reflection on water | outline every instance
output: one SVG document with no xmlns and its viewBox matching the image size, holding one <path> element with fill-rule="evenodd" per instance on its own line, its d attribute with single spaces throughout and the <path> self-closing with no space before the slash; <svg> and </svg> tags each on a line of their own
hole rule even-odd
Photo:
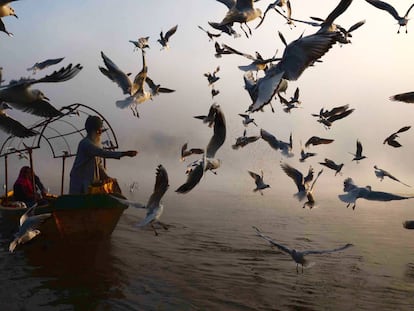
<svg viewBox="0 0 414 311">
<path fill-rule="evenodd" d="M 143 218 L 146 211 L 128 209 L 122 217 L 110 240 L 74 246 L 33 243 L 13 254 L 8 253 L 7 249 L 11 236 L 1 235 L 0 264 L 0 279 L 2 286 L 0 294 L 0 310 L 257 310 L 374 310 L 412 310 L 414 306 L 414 274 L 412 232 L 401 227 L 401 220 L 412 217 L 412 207 L 406 203 L 387 204 L 361 203 L 357 210 L 346 209 L 341 202 L 320 198 L 318 209 L 302 209 L 294 199 L 282 201 L 269 195 L 262 197 L 250 195 L 234 196 L 215 193 L 207 197 L 191 195 L 166 197 L 163 221 L 170 225 L 169 231 L 161 231 L 157 238 L 150 228 L 139 229 L 133 226 Z M 312 264 L 297 275 L 295 264 L 288 255 L 274 248 L 255 235 L 252 225 L 259 227 L 264 233 L 285 245 L 302 250 L 334 248 L 352 242 L 355 246 L 343 252 L 321 255 L 307 255 Z"/>
</svg>

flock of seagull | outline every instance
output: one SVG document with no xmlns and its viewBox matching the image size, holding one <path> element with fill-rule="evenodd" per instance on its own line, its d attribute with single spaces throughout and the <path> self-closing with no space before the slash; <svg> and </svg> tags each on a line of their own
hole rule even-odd
<svg viewBox="0 0 414 311">
<path fill-rule="evenodd" d="M 291 113 L 292 109 L 301 107 L 299 86 L 289 100 L 285 95 L 289 81 L 297 81 L 308 67 L 314 66 L 336 45 L 350 44 L 353 33 L 366 22 L 361 20 L 347 29 L 333 22 L 348 9 L 354 0 L 339 0 L 338 4 L 326 18 L 312 17 L 308 20 L 294 18 L 295 14 L 290 0 L 277 0 L 269 3 L 263 15 L 253 0 L 217 0 L 229 9 L 221 21 L 208 23 L 212 30 L 198 26 L 214 43 L 215 57 L 220 58 L 226 55 L 238 55 L 251 60 L 250 64 L 238 66 L 243 72 L 244 86 L 252 102 L 245 111 L 239 113 L 244 127 L 243 136 L 237 137 L 232 149 L 237 150 L 262 140 L 285 158 L 294 158 L 292 135 L 285 142 L 261 127 L 259 135 L 247 136 L 247 127 L 258 126 L 253 117 L 255 113 L 264 112 L 267 105 L 274 112 L 272 102 L 279 100 L 285 113 Z M 23 138 L 39 134 L 6 115 L 6 109 L 14 108 L 44 118 L 56 117 L 61 113 L 40 90 L 30 88 L 34 84 L 61 82 L 74 78 L 81 70 L 83 66 L 70 64 L 41 78 L 22 78 L 3 83 L 0 66 L 0 129 L 15 136 Z M 318 28 L 316 32 L 306 36 L 302 36 L 288 44 L 280 31 L 279 36 L 285 47 L 282 57 L 276 57 L 277 51 L 271 58 L 265 58 L 258 52 L 253 55 L 242 52 L 230 46 L 217 41 L 223 34 L 237 38 L 241 36 L 234 28 L 237 23 L 248 39 L 254 33 L 247 23 L 260 18 L 258 29 L 273 10 L 291 27 L 296 27 L 296 22 Z M 150 47 L 149 36 L 129 41 L 142 56 L 142 69 L 131 79 L 130 74 L 120 68 L 102 51 L 103 66 L 99 67 L 100 72 L 117 85 L 125 96 L 114 104 L 121 109 L 130 109 L 135 117 L 139 117 L 138 106 L 162 93 L 170 93 L 175 91 L 154 82 L 148 75 L 149 70 L 146 61 L 146 50 Z M 212 129 L 212 136 L 205 145 L 197 148 L 188 148 L 188 142 L 184 143 L 181 149 L 180 161 L 184 162 L 189 156 L 198 155 L 198 159 L 190 163 L 185 170 L 186 180 L 174 191 L 180 194 L 191 192 L 209 171 L 215 174 L 222 162 L 216 155 L 225 142 L 227 133 L 225 113 L 220 105 L 213 102 L 206 115 L 193 116 Z M 166 169 L 160 164 L 156 170 L 155 189 L 145 205 L 116 197 L 120 201 L 134 207 L 147 209 L 146 217 L 137 227 L 150 225 L 157 236 L 156 224 L 167 230 L 169 226 L 159 221 L 163 211 L 161 200 L 168 189 L 169 181 Z M 316 203 L 313 193 L 316 182 L 323 172 L 323 167 L 316 175 L 311 165 L 306 175 L 282 160 L 279 167 L 293 181 L 298 191 L 293 196 L 301 202 L 308 200 L 301 206 L 312 208 Z M 370 186 L 360 187 L 350 178 L 345 178 L 343 193 L 337 197 L 355 210 L 357 199 L 380 201 L 400 200 L 414 198 L 381 191 L 373 191 Z M 352 244 L 328 250 L 301 252 L 284 246 L 265 235 L 258 228 L 253 227 L 257 235 L 291 256 L 297 265 L 306 266 L 305 255 L 337 252 L 349 248 Z M 43 222 L 46 216 L 36 220 L 31 209 L 21 219 L 20 231 L 10 246 L 10 251 L 39 234 L 33 223 Z M 336 121 L 346 118 L 356 110 L 346 105 L 321 110 L 313 115 L 326 129 L 330 129 Z M 408 16 L 414 4 L 409 7 L 403 17 L 389 4 L 378 0 L 364 0 L 375 8 L 386 11 L 398 22 L 399 28 L 404 27 L 407 34 Z M 335 139 L 311 136 L 301 148 L 299 161 L 303 162 L 318 154 L 307 150 L 312 146 L 333 143 Z M 0 31 L 12 36 L 3 23 L 3 17 L 17 16 L 9 1 L 0 1 Z M 214 85 L 219 80 L 220 65 L 211 72 L 204 73 L 213 99 L 221 93 Z M 248 171 L 255 184 L 253 191 L 262 194 L 271 186 L 264 181 L 264 171 L 259 173 Z M 65 58 L 56 58 L 39 62 L 28 68 L 33 75 L 46 68 L 60 63 Z M 158 41 L 162 49 L 170 49 L 169 41 L 179 28 L 176 24 L 165 33 L 161 32 Z M 383 143 L 399 149 L 398 135 L 409 130 L 411 126 L 405 126 L 385 138 Z M 340 175 L 344 165 L 326 157 L 320 164 Z M 414 91 L 391 96 L 390 100 L 414 104 Z M 388 172 L 375 166 L 375 175 L 381 180 L 387 177 L 405 186 L 411 187 Z M 356 139 L 356 152 L 350 152 L 357 163 L 366 158 L 361 141 Z"/>
</svg>

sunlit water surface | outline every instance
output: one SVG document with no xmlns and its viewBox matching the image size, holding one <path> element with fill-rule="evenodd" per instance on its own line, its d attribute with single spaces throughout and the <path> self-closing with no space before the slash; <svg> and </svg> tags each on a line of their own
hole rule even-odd
<svg viewBox="0 0 414 311">
<path fill-rule="evenodd" d="M 271 194 L 248 193 L 238 196 L 217 192 L 200 195 L 195 191 L 186 195 L 169 194 L 164 198 L 165 210 L 162 219 L 170 226 L 168 231 L 159 228 L 159 236 L 155 236 L 151 228 L 140 229 L 133 226 L 144 217 L 144 210 L 126 210 L 109 241 L 73 247 L 67 245 L 41 246 L 36 241 L 12 254 L 8 253 L 9 236 L 2 235 L 0 254 L 0 310 L 414 310 L 414 232 L 403 228 L 402 221 L 414 218 L 414 209 L 410 200 L 384 203 L 360 201 L 354 211 L 343 204 L 335 197 L 319 198 L 319 206 L 311 210 L 302 208 L 300 203 L 289 197 L 283 199 Z M 313 264 L 298 273 L 295 264 L 288 255 L 273 248 L 255 234 L 252 225 L 259 227 L 263 232 L 282 244 L 301 250 L 334 248 L 351 242 L 355 246 L 342 252 L 321 255 L 308 255 Z"/>
</svg>

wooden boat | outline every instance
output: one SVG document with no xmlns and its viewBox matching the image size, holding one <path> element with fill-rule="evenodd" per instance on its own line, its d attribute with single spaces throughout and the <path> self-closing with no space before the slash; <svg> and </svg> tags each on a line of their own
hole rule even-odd
<svg viewBox="0 0 414 311">
<path fill-rule="evenodd" d="M 63 194 L 65 169 L 65 158 L 77 155 L 71 150 L 76 150 L 77 146 L 70 146 L 67 136 L 74 135 L 80 136 L 78 140 L 71 138 L 70 141 L 78 142 L 84 135 L 83 125 L 87 116 L 91 114 L 99 115 L 103 119 L 107 137 L 111 142 L 107 148 L 112 150 L 117 148 L 117 140 L 112 128 L 102 115 L 92 108 L 79 104 L 75 104 L 61 109 L 63 115 L 36 124 L 32 129 L 39 133 L 39 137 L 30 144 L 21 142 L 18 138 L 10 136 L 0 148 L 0 158 L 4 158 L 5 162 L 6 188 L 5 194 L 0 200 L 0 229 L 13 233 L 17 231 L 20 218 L 28 208 L 18 206 L 17 202 L 13 202 L 13 191 L 8 191 L 7 182 L 7 159 L 9 155 L 25 153 L 30 161 L 30 165 L 33 169 L 32 153 L 34 149 L 40 148 L 40 142 L 43 138 L 51 148 L 53 157 L 62 159 L 61 195 L 48 195 L 46 203 L 35 208 L 35 214 L 51 213 L 52 217 L 43 223 L 40 228 L 41 234 L 40 238 L 44 240 L 52 240 L 61 239 L 70 240 L 101 239 L 110 236 L 115 228 L 123 212 L 128 206 L 113 198 L 117 196 L 124 198 L 121 194 L 107 193 L 111 191 L 102 186 L 97 188 L 89 194 L 81 195 L 73 195 Z M 79 116 L 83 114 L 84 118 L 77 118 L 78 125 L 81 129 L 77 128 L 71 118 L 69 131 L 64 131 L 53 128 L 49 134 L 48 129 L 52 123 L 69 124 L 69 121 L 61 120 L 66 116 L 71 116 L 75 110 Z M 53 146 L 57 139 L 62 140 L 68 149 L 57 155 Z M 22 145 L 25 148 L 17 148 Z"/>
</svg>

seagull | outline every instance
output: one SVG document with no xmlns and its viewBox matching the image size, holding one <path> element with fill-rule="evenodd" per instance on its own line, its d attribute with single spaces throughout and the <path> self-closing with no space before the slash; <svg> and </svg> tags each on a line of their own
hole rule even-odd
<svg viewBox="0 0 414 311">
<path fill-rule="evenodd" d="M 161 199 L 164 195 L 168 189 L 169 185 L 168 176 L 166 169 L 162 165 L 158 165 L 156 172 L 156 182 L 155 180 L 154 190 L 147 203 L 146 206 L 147 213 L 145 219 L 135 225 L 138 227 L 143 227 L 149 224 L 157 237 L 158 233 L 153 224 L 160 224 L 165 230 L 169 230 L 168 229 L 167 225 L 159 221 L 159 219 L 163 212 L 164 206 L 160 203 Z"/>
<path fill-rule="evenodd" d="M 215 57 L 217 58 L 221 58 L 223 54 L 224 55 L 229 54 L 233 54 L 232 52 L 221 46 L 220 45 L 218 42 L 215 42 L 215 52 L 216 50 Z"/>
<path fill-rule="evenodd" d="M 215 40 L 213 39 L 221 36 L 220 32 L 219 34 L 211 33 L 211 32 L 206 30 L 202 27 L 198 25 L 198 28 L 202 30 L 202 31 L 206 33 L 209 38 L 209 41 Z"/>
<path fill-rule="evenodd" d="M 34 75 L 37 71 L 42 70 L 50 66 L 60 63 L 64 58 L 63 56 L 63 58 L 49 59 L 46 60 L 41 62 L 37 62 L 32 66 L 29 68 L 27 68 L 27 71 L 32 71 Z"/>
<path fill-rule="evenodd" d="M 307 149 L 310 145 L 317 146 L 315 145 L 325 144 L 329 144 L 333 142 L 335 140 L 331 139 L 323 138 L 316 136 L 312 136 L 306 141 L 305 146 Z"/>
<path fill-rule="evenodd" d="M 263 23 L 266 16 L 268 12 L 272 9 L 273 9 L 278 13 L 285 17 L 288 22 L 288 24 L 291 24 L 291 5 L 289 0 L 277 0 L 272 3 L 270 3 L 266 9 L 260 22 L 256 27 L 256 29 L 259 28 L 262 23 Z M 281 13 L 280 13 L 276 7 L 284 8 L 282 7 L 286 6 L 287 12 L 286 16 L 285 16 Z"/>
<path fill-rule="evenodd" d="M 379 9 L 387 11 L 390 14 L 396 19 L 399 25 L 399 27 L 397 33 L 400 33 L 400 29 L 401 27 L 405 27 L 406 29 L 406 33 L 408 33 L 407 26 L 409 19 L 408 20 L 408 15 L 410 11 L 413 7 L 414 3 L 410 6 L 404 16 L 401 17 L 393 6 L 385 2 L 377 0 L 366 0 L 368 3 L 374 6 Z"/>
<path fill-rule="evenodd" d="M 336 252 L 341 251 L 353 246 L 353 244 L 347 244 L 343 246 L 334 249 L 326 250 L 314 250 L 300 251 L 293 249 L 291 249 L 283 245 L 276 242 L 269 237 L 263 234 L 257 227 L 253 226 L 253 229 L 255 229 L 258 236 L 269 242 L 273 246 L 275 246 L 282 251 L 290 255 L 296 263 L 296 272 L 299 272 L 298 266 L 301 265 L 302 267 L 302 274 L 303 272 L 303 267 L 308 265 L 309 262 L 305 259 L 305 256 L 311 254 L 323 254 Z"/>
<path fill-rule="evenodd" d="M 248 144 L 256 141 L 262 137 L 258 136 L 246 136 L 246 128 L 243 133 L 243 136 L 238 137 L 236 140 L 235 144 L 231 147 L 235 150 L 236 150 L 240 147 L 244 147 Z"/>
<path fill-rule="evenodd" d="M 162 87 L 161 88 L 160 84 L 155 84 L 152 79 L 147 76 L 145 80 L 145 81 L 151 90 L 151 98 L 154 96 L 159 95 L 159 93 L 171 93 L 176 91 L 168 88 Z"/>
<path fill-rule="evenodd" d="M 39 226 L 43 223 L 48 219 L 52 217 L 52 213 L 47 213 L 36 215 L 35 216 L 34 211 L 37 206 L 37 203 L 31 207 L 20 217 L 20 221 L 19 230 L 15 235 L 15 239 L 11 242 L 9 246 L 9 250 L 12 254 L 18 245 L 27 243 L 28 242 L 36 237 L 40 234 Z"/>
<path fill-rule="evenodd" d="M 259 17 L 261 18 L 262 13 L 260 9 L 253 7 L 254 1 L 252 0 L 216 0 L 227 6 L 229 10 L 228 11 L 222 21 L 218 23 L 209 22 L 210 26 L 216 29 L 220 30 L 224 26 L 228 26 L 232 27 L 234 23 L 240 23 L 240 27 L 243 31 L 248 38 L 249 36 L 245 29 L 241 25 L 245 24 L 251 36 L 252 32 L 247 23 Z"/>
<path fill-rule="evenodd" d="M 163 35 L 163 31 L 160 32 L 160 39 L 156 40 L 161 44 L 162 47 L 161 50 L 165 48 L 165 49 L 169 49 L 169 39 L 177 30 L 178 24 L 167 31 L 165 35 Z"/>
<path fill-rule="evenodd" d="M 208 115 L 202 115 L 194 116 L 194 118 L 203 120 L 203 123 L 207 123 L 209 127 L 212 127 L 214 123 L 216 111 L 219 106 L 215 103 L 211 105 L 209 110 Z"/>
<path fill-rule="evenodd" d="M 179 187 L 175 192 L 184 194 L 188 192 L 194 188 L 200 181 L 203 176 L 205 171 L 209 170 L 215 173 L 213 170 L 219 168 L 221 164 L 221 160 L 215 159 L 215 155 L 217 151 L 224 143 L 226 136 L 226 124 L 224 115 L 219 105 L 213 104 L 210 109 L 215 111 L 210 114 L 214 117 L 214 132 L 206 148 L 203 159 L 193 162 L 187 170 L 188 175 L 186 182 Z"/>
<path fill-rule="evenodd" d="M 212 99 L 220 93 L 220 91 L 213 88 L 211 90 Z"/>
<path fill-rule="evenodd" d="M 309 173 L 305 176 L 299 171 L 288 164 L 286 163 L 282 163 L 281 166 L 282 170 L 293 180 L 298 190 L 298 192 L 293 196 L 295 197 L 300 201 L 302 201 L 305 197 L 310 189 L 310 187 L 309 183 L 313 180 L 314 174 L 313 168 L 310 165 L 308 172 Z"/>
<path fill-rule="evenodd" d="M 414 92 L 407 92 L 405 93 L 397 94 L 390 97 L 390 100 L 397 101 L 399 101 L 407 103 L 414 103 Z"/>
<path fill-rule="evenodd" d="M 383 177 L 388 177 L 393 180 L 398 182 L 408 187 L 412 187 L 411 186 L 402 182 L 398 179 L 392 175 L 388 172 L 384 170 L 379 168 L 378 166 L 374 165 L 375 173 L 375 174 L 380 180 L 381 181 L 385 178 Z"/>
<path fill-rule="evenodd" d="M 343 163 L 339 164 L 336 164 L 334 161 L 327 158 L 326 159 L 325 157 L 324 162 L 320 162 L 318 163 L 329 168 L 335 171 L 335 176 L 339 173 L 341 175 L 342 175 L 341 170 L 344 165 Z"/>
<path fill-rule="evenodd" d="M 373 201 L 383 201 L 402 200 L 414 198 L 414 196 L 403 196 L 386 192 L 378 191 L 373 191 L 371 186 L 360 187 L 355 184 L 351 178 L 344 179 L 344 187 L 343 191 L 348 193 L 338 195 L 339 199 L 343 202 L 348 203 L 347 206 L 348 208 L 352 203 L 352 209 L 354 210 L 356 206 L 356 200 L 360 198 Z"/>
<path fill-rule="evenodd" d="M 204 150 L 200 148 L 195 148 L 187 149 L 188 147 L 188 143 L 186 143 L 182 146 L 181 151 L 181 157 L 180 159 L 182 162 L 185 161 L 185 158 L 191 155 L 196 154 L 203 154 L 204 152 Z"/>
<path fill-rule="evenodd" d="M 333 122 L 344 118 L 351 114 L 355 109 L 349 109 L 349 105 L 345 105 L 341 106 L 335 107 L 330 110 L 325 110 L 324 108 L 320 109 L 320 110 L 319 114 L 311 114 L 312 116 L 320 118 L 316 121 L 323 124 L 326 128 L 330 128 L 331 127 Z"/>
<path fill-rule="evenodd" d="M 309 188 L 306 192 L 307 201 L 304 203 L 302 207 L 304 208 L 307 206 L 311 209 L 314 207 L 316 202 L 313 195 L 313 189 L 316 182 L 320 175 L 322 174 L 323 170 L 322 168 L 318 173 L 316 177 Z"/>
<path fill-rule="evenodd" d="M 17 137 L 24 138 L 34 136 L 38 134 L 39 133 L 35 131 L 27 128 L 19 122 L 12 118 L 7 115 L 5 111 L 7 109 L 12 109 L 8 104 L 4 102 L 0 102 L 0 129 L 7 133 Z"/>
<path fill-rule="evenodd" d="M 207 79 L 209 83 L 209 87 L 210 86 L 220 79 L 220 77 L 216 76 L 217 72 L 219 72 L 220 68 L 218 65 L 217 68 L 211 74 L 210 72 L 204 73 L 204 75 Z"/>
<path fill-rule="evenodd" d="M 40 117 L 55 117 L 63 114 L 50 104 L 47 97 L 38 89 L 31 89 L 30 87 L 35 84 L 40 83 L 63 82 L 71 79 L 78 74 L 83 67 L 79 64 L 72 67 L 70 63 L 67 67 L 63 67 L 59 70 L 54 72 L 39 79 L 22 78 L 19 80 L 11 80 L 8 85 L 0 86 L 0 101 L 4 101 L 10 104 L 13 108 L 27 112 Z"/>
<path fill-rule="evenodd" d="M 396 142 L 396 138 L 399 137 L 398 134 L 404 132 L 408 131 L 411 127 L 412 126 L 405 126 L 401 128 L 398 131 L 393 133 L 389 136 L 383 141 L 383 144 L 387 144 L 393 147 L 397 148 L 402 146 L 397 140 Z"/>
<path fill-rule="evenodd" d="M 253 101 L 248 111 L 254 112 L 259 110 L 265 105 L 269 103 L 277 92 L 282 79 L 290 80 L 297 80 L 308 67 L 313 64 L 329 51 L 332 46 L 338 41 L 339 34 L 328 32 L 316 33 L 305 37 L 301 36 L 296 40 L 287 45 L 282 56 L 280 62 L 270 68 L 266 71 L 264 76 L 257 80 L 254 86 L 254 92 L 248 91 Z"/>
<path fill-rule="evenodd" d="M 143 51 L 146 48 L 150 48 L 149 43 L 148 45 L 149 36 L 145 37 L 139 37 L 137 41 L 129 40 L 129 42 L 133 44 L 135 46 L 134 51 L 139 49 Z"/>
<path fill-rule="evenodd" d="M 125 99 L 116 101 L 116 106 L 121 109 L 130 108 L 132 111 L 134 116 L 139 117 L 139 114 L 137 109 L 137 105 L 142 103 L 146 101 L 152 97 L 152 93 L 145 90 L 145 82 L 147 78 L 148 66 L 147 68 L 145 57 L 145 52 L 146 51 L 142 50 L 142 61 L 143 63 L 141 71 L 136 75 L 133 81 L 130 80 L 127 74 L 120 70 L 118 66 L 101 51 L 101 56 L 103 60 L 106 67 L 99 67 L 99 70 L 107 77 L 112 81 L 116 83 L 122 90 L 124 94 L 129 95 Z"/>
<path fill-rule="evenodd" d="M 270 185 L 264 183 L 263 178 L 263 171 L 261 171 L 261 175 L 259 175 L 251 171 L 248 171 L 248 172 L 253 179 L 255 180 L 256 188 L 252 191 L 255 192 L 259 191 L 262 196 L 263 194 L 262 190 L 267 189 L 265 188 L 270 188 Z"/>
<path fill-rule="evenodd" d="M 307 158 L 314 156 L 318 155 L 317 154 L 312 152 L 305 152 L 302 146 L 301 148 L 301 156 L 299 160 L 300 162 L 304 162 Z M 302 143 L 300 144 L 302 145 Z"/>
<path fill-rule="evenodd" d="M 243 71 L 257 71 L 261 70 L 265 71 L 269 68 L 268 64 L 274 61 L 279 60 L 280 60 L 280 58 L 272 57 L 273 58 L 264 59 L 259 52 L 256 51 L 255 56 L 253 56 L 249 54 L 241 52 L 223 43 L 222 47 L 233 54 L 240 55 L 245 57 L 253 61 L 251 64 L 243 66 L 238 66 L 239 69 Z"/>
<path fill-rule="evenodd" d="M 18 0 L 0 0 L 0 31 L 4 32 L 8 35 L 12 37 L 13 37 L 13 34 L 7 31 L 3 22 L 1 18 L 3 17 L 10 16 L 15 16 L 13 17 L 17 18 L 19 17 L 15 14 L 15 10 L 8 4 L 10 3 Z"/>
<path fill-rule="evenodd" d="M 241 113 L 237 114 L 243 118 L 243 121 L 242 122 L 245 127 L 249 126 L 247 125 L 251 123 L 253 123 L 257 128 L 257 125 L 255 121 L 254 122 L 254 118 L 251 118 L 249 114 L 239 114 Z"/>
<path fill-rule="evenodd" d="M 279 140 L 273 135 L 266 131 L 262 129 L 260 131 L 261 138 L 266 141 L 272 148 L 276 150 L 280 150 L 282 154 L 283 155 L 287 157 L 293 157 L 294 155 L 292 152 L 293 143 L 292 142 L 292 133 L 290 136 L 289 143 Z"/>
<path fill-rule="evenodd" d="M 351 153 L 354 157 L 352 160 L 353 161 L 355 160 L 358 164 L 359 162 L 359 161 L 366 158 L 366 156 L 362 155 L 362 152 L 363 148 L 361 143 L 357 138 L 356 145 L 356 152 L 355 154 Z"/>
</svg>

